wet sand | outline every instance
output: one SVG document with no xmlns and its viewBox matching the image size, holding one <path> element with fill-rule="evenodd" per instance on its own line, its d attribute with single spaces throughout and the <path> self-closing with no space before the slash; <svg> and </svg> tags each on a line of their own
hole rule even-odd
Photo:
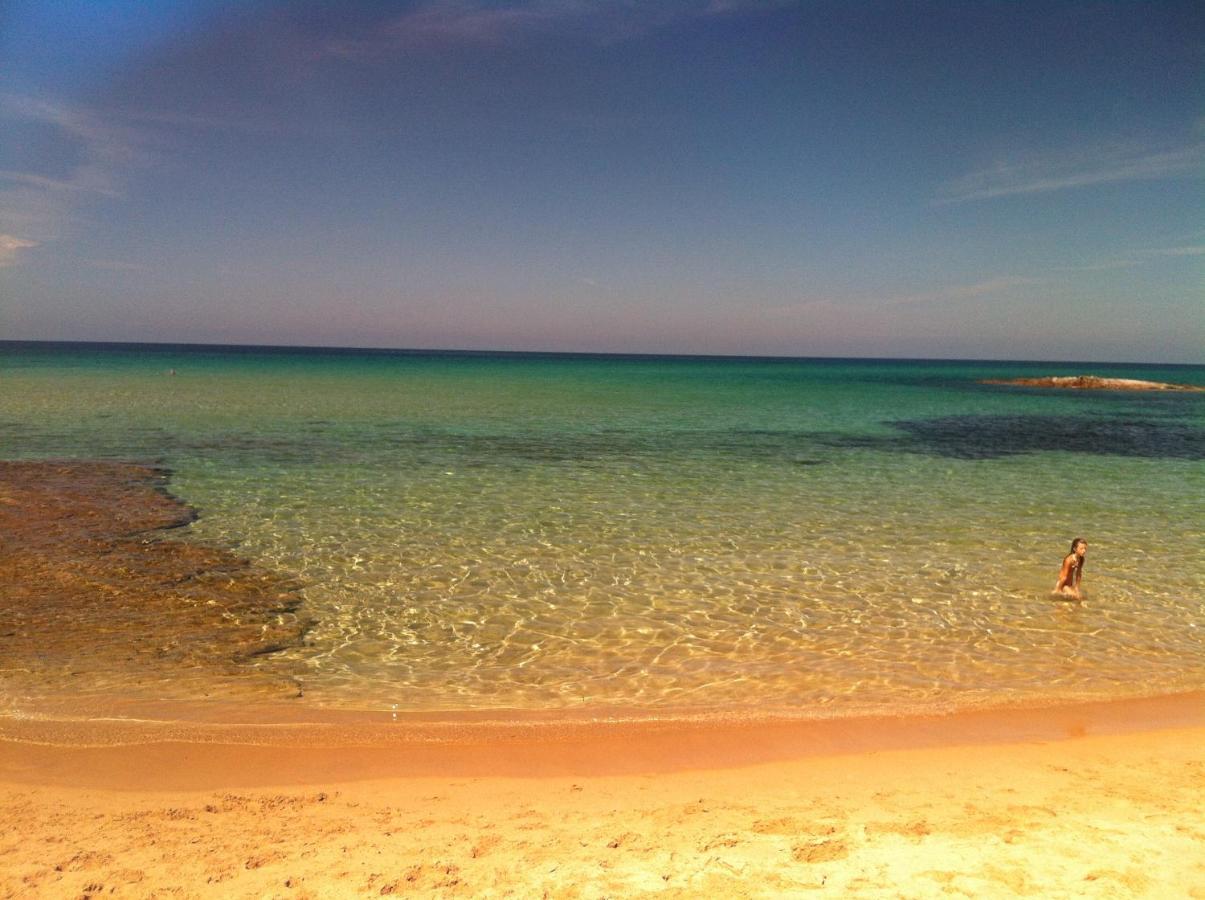
<svg viewBox="0 0 1205 900">
<path fill-rule="evenodd" d="M 58 744 L 15 739 L 10 720 L 0 741 L 0 815 L 8 825 L 0 839 L 0 895 L 173 897 L 550 896 L 776 897 L 809 895 L 820 888 L 838 896 L 948 896 L 1135 897 L 1205 896 L 1205 726 L 1200 695 L 1107 713 L 1108 704 L 1037 711 L 1025 737 L 984 744 L 974 738 L 1025 720 L 953 717 L 940 725 L 882 721 L 842 745 L 840 723 L 818 742 L 814 726 L 741 723 L 676 732 L 623 725 L 574 731 L 548 729 L 447 733 L 381 743 L 332 745 L 328 735 L 292 731 L 286 741 L 245 744 L 231 731 L 215 742 L 106 740 L 106 723 L 59 724 Z M 1178 720 L 1198 723 L 1129 732 L 1126 721 L 1138 727 Z"/>
</svg>

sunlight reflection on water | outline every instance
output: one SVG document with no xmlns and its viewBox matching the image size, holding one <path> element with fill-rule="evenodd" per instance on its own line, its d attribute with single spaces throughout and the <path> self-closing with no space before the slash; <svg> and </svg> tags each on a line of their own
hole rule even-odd
<svg viewBox="0 0 1205 900">
<path fill-rule="evenodd" d="M 334 707 L 405 709 L 547 708 L 873 710 L 1054 698 L 1109 697 L 1203 687 L 1202 401 L 1092 396 L 985 388 L 973 380 L 1001 367 L 911 363 L 472 360 L 196 360 L 187 355 L 137 364 L 105 361 L 7 371 L 0 426 L 7 454 L 159 459 L 176 470 L 172 489 L 202 512 L 187 539 L 219 543 L 303 581 L 307 612 L 319 621 L 305 646 L 287 652 L 304 673 L 305 702 Z M 1069 604 L 1049 599 L 1061 556 L 1075 534 L 1088 536 L 1087 603 Z M 170 361 L 180 377 L 161 378 Z"/>
</svg>

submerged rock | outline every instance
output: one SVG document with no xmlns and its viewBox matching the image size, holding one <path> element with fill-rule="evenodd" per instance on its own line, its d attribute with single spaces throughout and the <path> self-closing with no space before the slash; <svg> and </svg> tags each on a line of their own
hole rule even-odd
<svg viewBox="0 0 1205 900">
<path fill-rule="evenodd" d="M 196 519 L 196 512 L 166 491 L 168 472 L 154 467 L 106 461 L 0 461 L 0 600 L 5 620 L 0 632 L 0 688 L 19 694 L 135 693 L 157 698 L 201 699 L 207 696 L 295 696 L 298 686 L 286 667 L 264 664 L 265 655 L 299 644 L 311 623 L 301 612 L 301 586 L 294 580 L 260 568 L 226 550 L 169 538 L 163 531 L 186 525 Z"/>
</svg>

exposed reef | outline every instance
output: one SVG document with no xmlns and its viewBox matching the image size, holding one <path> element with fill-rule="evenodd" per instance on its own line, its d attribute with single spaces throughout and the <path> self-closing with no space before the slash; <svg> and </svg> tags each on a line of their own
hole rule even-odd
<svg viewBox="0 0 1205 900">
<path fill-rule="evenodd" d="M 197 513 L 166 491 L 168 472 L 154 467 L 105 461 L 0 461 L 0 690 L 10 702 L 22 695 L 130 694 L 163 699 L 203 699 L 209 696 L 294 697 L 300 690 L 286 663 L 276 664 L 268 655 L 298 644 L 311 624 L 301 611 L 301 586 L 294 580 L 260 568 L 222 548 L 171 539 L 162 530 L 188 525 Z"/>
<path fill-rule="evenodd" d="M 985 384 L 1084 390 L 1155 391 L 1204 392 L 1205 387 L 1191 385 L 1118 378 L 1106 378 L 1093 375 L 1079 375 L 1077 376 L 1054 376 L 1031 378 L 999 379 L 984 379 L 979 382 Z"/>
</svg>

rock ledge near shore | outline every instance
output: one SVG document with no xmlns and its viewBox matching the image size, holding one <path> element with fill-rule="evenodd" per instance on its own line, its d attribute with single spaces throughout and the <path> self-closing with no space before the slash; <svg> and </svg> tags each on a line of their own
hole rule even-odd
<svg viewBox="0 0 1205 900">
<path fill-rule="evenodd" d="M 1134 379 L 1108 378 L 1092 375 L 1079 375 L 1075 376 L 1052 376 L 1032 378 L 998 379 L 984 379 L 979 382 L 983 384 L 1069 389 L 1145 391 L 1205 392 L 1205 387 L 1183 384 L 1167 383 Z"/>
<path fill-rule="evenodd" d="M 166 529 L 179 529 L 197 518 L 194 510 L 167 491 L 168 472 L 158 467 L 94 460 L 0 461 L 0 593 L 5 611 L 0 631 L 0 697 L 148 694 L 158 699 L 203 699 L 208 696 L 280 698 L 296 696 L 299 689 L 289 663 L 270 660 L 270 654 L 299 645 L 312 622 L 303 612 L 301 586 L 295 579 L 261 568 L 224 548 L 170 538 Z"/>
</svg>

